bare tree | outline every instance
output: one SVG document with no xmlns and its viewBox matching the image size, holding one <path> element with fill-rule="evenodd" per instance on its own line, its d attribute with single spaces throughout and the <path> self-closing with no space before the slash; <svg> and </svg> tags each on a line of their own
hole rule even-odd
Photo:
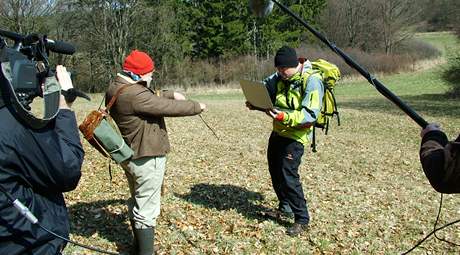
<svg viewBox="0 0 460 255">
<path fill-rule="evenodd" d="M 26 33 L 35 32 L 44 28 L 44 18 L 52 14 L 59 2 L 58 1 L 42 0 L 0 0 L 0 25 L 16 32 L 21 33 Z"/>
<path fill-rule="evenodd" d="M 60 0 L 66 2 L 61 5 L 57 19 L 58 25 L 54 28 L 58 38 L 69 40 L 77 46 L 77 53 L 71 58 L 72 66 L 84 75 L 77 76 L 80 86 L 88 91 L 101 91 L 114 76 L 114 73 L 120 69 L 124 58 L 132 49 L 136 48 L 147 52 L 154 57 L 161 79 L 176 79 L 181 75 L 174 68 L 181 64 L 184 58 L 184 49 L 192 46 L 181 38 L 181 26 L 186 26 L 176 19 L 183 21 L 183 16 L 174 5 L 175 1 L 119 0 Z"/>
<path fill-rule="evenodd" d="M 371 8 L 368 2 L 359 0 L 329 0 L 327 3 L 327 7 L 322 14 L 322 24 L 330 38 L 342 47 L 353 47 L 360 48 L 365 50 L 372 49 L 375 44 L 373 41 L 377 39 L 374 31 L 376 25 L 375 14 L 375 10 Z"/>
<path fill-rule="evenodd" d="M 123 59 L 131 48 L 136 38 L 136 33 L 135 24 L 142 19 L 143 9 L 141 5 L 142 0 L 60 0 L 56 13 L 52 18 L 51 26 L 53 38 L 65 40 L 73 44 L 77 47 L 77 52 L 71 57 L 65 57 L 58 55 L 57 57 L 61 63 L 65 60 L 68 65 L 82 75 L 77 75 L 77 83 L 80 88 L 90 92 L 101 91 L 113 77 L 114 72 L 121 67 Z"/>
<path fill-rule="evenodd" d="M 422 10 L 423 4 L 416 0 L 369 0 L 365 1 L 359 0 L 328 0 L 327 7 L 322 14 L 322 24 L 331 39 L 336 41 L 339 46 L 346 47 L 352 47 L 359 48 L 365 51 L 383 49 L 388 55 L 392 52 L 395 46 L 412 34 L 413 28 L 420 20 L 420 14 Z"/>
<path fill-rule="evenodd" d="M 79 25 L 81 30 L 85 35 L 82 46 L 90 52 L 94 52 L 95 49 L 100 50 L 102 54 L 96 57 L 104 59 L 109 62 L 105 63 L 112 71 L 120 67 L 124 57 L 129 49 L 134 40 L 136 35 L 132 33 L 136 21 L 141 19 L 142 10 L 140 0 L 76 0 L 75 4 L 76 10 L 79 10 L 79 18 L 81 19 Z"/>
<path fill-rule="evenodd" d="M 409 37 L 414 33 L 411 29 L 419 20 L 418 18 L 422 10 L 415 0 L 383 0 L 377 1 L 375 3 L 379 12 L 379 20 L 381 21 L 380 26 L 383 37 L 383 42 L 385 53 L 389 54 L 392 53 L 394 46 L 398 45 L 402 41 Z"/>
</svg>

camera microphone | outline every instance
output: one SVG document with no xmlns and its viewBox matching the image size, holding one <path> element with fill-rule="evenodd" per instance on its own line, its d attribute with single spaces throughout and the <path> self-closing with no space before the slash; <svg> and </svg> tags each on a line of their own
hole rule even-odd
<svg viewBox="0 0 460 255">
<path fill-rule="evenodd" d="M 63 54 L 70 55 L 74 54 L 76 50 L 74 46 L 68 43 L 61 41 L 57 41 L 49 39 L 45 36 L 44 40 L 46 49 L 47 49 L 53 52 Z M 29 46 L 39 41 L 41 37 L 37 34 L 31 34 L 26 36 L 13 32 L 2 30 L 0 30 L 0 35 L 11 39 L 15 41 L 15 43 L 21 43 L 25 46 Z"/>
<path fill-rule="evenodd" d="M 70 55 L 74 54 L 76 50 L 74 46 L 68 43 L 61 41 L 53 41 L 55 40 L 46 39 L 46 48 L 53 52 L 63 54 Z"/>
<path fill-rule="evenodd" d="M 44 38 L 45 48 L 53 52 L 62 54 L 71 55 L 76 52 L 75 51 L 75 47 L 72 45 L 68 43 L 61 41 L 56 41 L 49 39 L 45 36 Z M 39 35 L 37 34 L 31 34 L 24 37 L 23 36 L 22 43 L 25 45 L 30 45 L 35 43 L 39 41 L 40 39 Z"/>
</svg>

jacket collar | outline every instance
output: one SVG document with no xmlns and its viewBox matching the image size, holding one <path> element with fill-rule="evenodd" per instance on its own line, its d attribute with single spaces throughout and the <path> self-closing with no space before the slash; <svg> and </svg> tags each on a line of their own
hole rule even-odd
<svg viewBox="0 0 460 255">
<path fill-rule="evenodd" d="M 132 84 L 139 83 L 135 81 L 129 77 L 120 73 L 117 73 L 116 80 L 118 82 Z"/>
</svg>

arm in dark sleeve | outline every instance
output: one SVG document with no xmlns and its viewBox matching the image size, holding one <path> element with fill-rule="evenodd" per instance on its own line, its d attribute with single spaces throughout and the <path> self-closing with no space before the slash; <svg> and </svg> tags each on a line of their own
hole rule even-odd
<svg viewBox="0 0 460 255">
<path fill-rule="evenodd" d="M 435 190 L 441 193 L 460 193 L 459 172 L 460 170 L 451 165 L 452 158 L 451 151 L 446 146 L 448 142 L 447 136 L 442 132 L 437 130 L 435 131 L 430 131 L 423 137 L 420 152 L 420 158 L 423 170 L 431 185 Z"/>
<path fill-rule="evenodd" d="M 132 103 L 134 111 L 137 114 L 145 116 L 177 117 L 182 116 L 190 116 L 195 115 L 201 113 L 201 108 L 198 102 L 190 100 L 177 100 L 171 99 L 164 97 L 155 95 L 148 90 L 145 90 L 138 93 Z"/>
<path fill-rule="evenodd" d="M 66 169 L 62 176 L 60 176 L 63 180 L 62 191 L 69 191 L 74 189 L 77 187 L 81 174 L 81 168 L 84 157 L 84 151 L 81 143 L 75 116 L 74 112 L 67 110 L 61 110 L 57 117 L 56 122 L 55 130 L 58 136 L 58 141 L 61 152 L 61 157 L 63 165 Z"/>
<path fill-rule="evenodd" d="M 32 137 L 28 145 L 20 149 L 24 164 L 24 170 L 26 175 L 26 179 L 32 184 L 33 188 L 45 192 L 66 192 L 76 188 L 81 176 L 81 169 L 84 153 L 79 136 L 75 116 L 72 111 L 61 109 L 56 117 L 54 124 L 39 132 L 31 131 Z"/>
</svg>

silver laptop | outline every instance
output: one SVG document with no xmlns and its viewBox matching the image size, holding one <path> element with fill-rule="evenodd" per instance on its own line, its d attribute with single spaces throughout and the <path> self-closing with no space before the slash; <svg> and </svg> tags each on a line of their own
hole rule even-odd
<svg viewBox="0 0 460 255">
<path fill-rule="evenodd" d="M 272 109 L 273 105 L 266 87 L 263 83 L 246 80 L 240 80 L 240 85 L 243 91 L 243 93 L 245 97 L 248 102 L 259 110 L 263 110 Z"/>
</svg>

